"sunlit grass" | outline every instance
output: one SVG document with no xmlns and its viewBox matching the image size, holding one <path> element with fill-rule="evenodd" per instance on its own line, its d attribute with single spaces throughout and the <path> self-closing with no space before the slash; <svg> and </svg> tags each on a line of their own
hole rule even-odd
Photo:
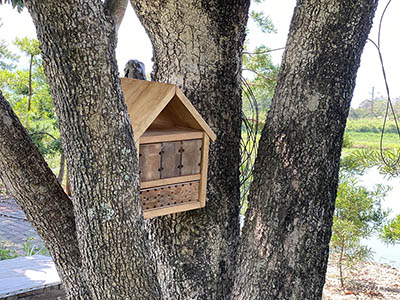
<svg viewBox="0 0 400 300">
<path fill-rule="evenodd" d="M 352 148 L 358 148 L 356 149 L 365 148 L 379 149 L 380 145 L 381 134 L 372 132 L 356 132 L 348 131 L 349 137 L 352 143 Z M 383 146 L 385 148 L 396 148 L 400 147 L 400 139 L 398 135 L 394 133 L 384 133 Z"/>
</svg>

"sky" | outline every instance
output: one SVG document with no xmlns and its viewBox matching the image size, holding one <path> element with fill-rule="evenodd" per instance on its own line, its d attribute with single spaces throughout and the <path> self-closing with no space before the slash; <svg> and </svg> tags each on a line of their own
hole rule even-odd
<svg viewBox="0 0 400 300">
<path fill-rule="evenodd" d="M 120 72 L 122 76 L 125 63 L 130 59 L 137 59 L 145 63 L 147 73 L 151 73 L 152 61 L 152 47 L 145 31 L 136 16 L 132 8 L 128 7 L 125 17 L 121 25 L 118 36 L 118 43 L 116 54 Z M 396 31 L 400 29 L 400 19 L 398 15 L 400 8 L 400 1 L 392 1 L 386 13 L 382 24 L 381 45 L 384 63 L 389 84 L 391 98 L 400 97 L 400 83 L 397 82 L 396 77 L 400 72 L 400 61 L 398 53 L 400 53 L 400 39 Z M 251 45 L 256 41 L 260 41 L 271 49 L 285 47 L 290 22 L 296 2 L 295 0 L 265 0 L 261 5 L 251 5 L 253 9 L 260 10 L 270 17 L 277 30 L 277 34 L 260 34 L 253 24 L 249 24 L 249 38 Z M 375 97 L 386 97 L 386 93 L 378 53 L 371 43 L 368 41 L 362 56 L 360 68 L 358 72 L 357 81 L 351 106 L 356 107 L 365 99 L 370 99 L 373 86 Z M 0 29 L 0 39 L 5 40 L 10 46 L 15 37 L 36 37 L 35 29 L 30 16 L 25 9 L 21 15 L 9 5 L 0 5 L 0 15 L 3 25 Z M 376 15 L 370 36 L 376 43 L 378 39 L 377 31 L 380 17 L 387 0 L 381 0 Z M 280 64 L 283 51 L 271 52 L 274 63 Z"/>
</svg>

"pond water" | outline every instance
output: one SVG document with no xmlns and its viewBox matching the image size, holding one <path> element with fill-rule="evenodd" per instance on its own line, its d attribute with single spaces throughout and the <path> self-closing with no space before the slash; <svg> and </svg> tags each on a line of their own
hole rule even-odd
<svg viewBox="0 0 400 300">
<path fill-rule="evenodd" d="M 370 168 L 364 175 L 359 177 L 359 184 L 371 189 L 376 184 L 384 184 L 392 187 L 382 204 L 382 209 L 391 209 L 390 218 L 394 218 L 395 216 L 400 214 L 400 178 L 393 178 L 389 179 L 380 174 L 376 168 Z M 400 269 L 400 244 L 392 245 L 387 245 L 379 240 L 376 236 L 362 242 L 364 244 L 371 248 L 374 254 L 373 260 L 380 263 L 387 263 Z"/>
</svg>

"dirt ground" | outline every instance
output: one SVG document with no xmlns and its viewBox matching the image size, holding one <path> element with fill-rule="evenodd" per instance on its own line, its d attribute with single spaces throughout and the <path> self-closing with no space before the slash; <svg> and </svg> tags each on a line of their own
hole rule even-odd
<svg viewBox="0 0 400 300">
<path fill-rule="evenodd" d="M 323 296 L 323 300 L 360 299 L 400 299 L 400 270 L 386 264 L 379 264 L 371 262 L 366 262 L 358 264 L 351 273 L 347 272 L 347 278 L 345 282 L 345 288 L 343 291 L 340 287 L 340 278 L 335 259 L 331 259 L 328 266 Z"/>
</svg>

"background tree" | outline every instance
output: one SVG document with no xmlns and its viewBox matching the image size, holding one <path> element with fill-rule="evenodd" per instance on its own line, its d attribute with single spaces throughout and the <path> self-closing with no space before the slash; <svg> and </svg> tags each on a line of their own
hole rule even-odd
<svg viewBox="0 0 400 300">
<path fill-rule="evenodd" d="M 0 70 L 0 88 L 4 91 L 4 95 L 8 100 L 23 125 L 28 131 L 35 144 L 39 147 L 40 152 L 44 155 L 46 160 L 54 171 L 59 170 L 60 182 L 63 177 L 63 161 L 60 157 L 62 151 L 57 119 L 49 87 L 43 69 L 38 40 L 25 38 L 20 39 L 17 38 L 14 45 L 29 58 L 29 68 L 25 69 L 21 67 L 22 64 L 20 59 L 14 59 L 15 63 L 19 66 L 12 69 L 4 69 Z M 13 57 L 17 56 L 11 52 L 7 50 Z"/>
<path fill-rule="evenodd" d="M 337 257 L 341 284 L 342 289 L 344 286 L 344 266 L 353 266 L 358 262 L 370 257 L 370 251 L 368 247 L 361 244 L 361 240 L 369 237 L 380 229 L 385 219 L 388 215 L 388 211 L 382 210 L 381 203 L 388 191 L 388 186 L 377 185 L 373 191 L 368 191 L 365 187 L 357 186 L 356 180 L 349 178 L 343 171 L 338 189 L 336 201 L 336 207 L 333 222 L 331 244 L 331 249 Z"/>
<path fill-rule="evenodd" d="M 384 227 L 381 231 L 381 233 L 380 237 L 386 242 L 390 244 L 396 244 L 400 243 L 400 215 L 397 216 L 397 217 L 390 220 Z"/>
<path fill-rule="evenodd" d="M 369 118 L 367 119 L 376 118 L 382 118 L 385 116 L 387 101 L 387 99 L 374 99 L 373 101 L 374 109 L 372 114 L 371 109 L 371 101 L 372 100 L 368 99 L 360 103 L 360 105 L 356 108 L 351 108 L 349 116 L 349 118 L 354 119 Z M 400 102 L 398 98 L 392 100 L 395 111 L 399 111 L 400 109 Z"/>
<path fill-rule="evenodd" d="M 394 148 L 390 150 L 386 149 L 381 153 L 379 149 L 362 149 L 354 151 L 342 159 L 342 168 L 347 172 L 352 172 L 360 175 L 364 173 L 368 168 L 377 167 L 380 173 L 390 178 L 397 177 L 400 175 L 400 168 L 398 163 L 398 159 L 400 154 L 399 149 Z M 380 238 L 385 242 L 391 244 L 400 243 L 400 215 L 388 220 L 384 226 L 380 231 Z M 386 163 L 383 162 L 381 155 L 385 156 Z"/>
<path fill-rule="evenodd" d="M 260 121 L 262 122 L 261 126 L 264 126 L 265 119 L 270 106 L 277 79 L 278 70 L 278 66 L 274 65 L 270 53 L 272 50 L 262 43 L 257 45 L 253 48 L 251 48 L 251 42 L 248 36 L 245 41 L 243 55 L 243 75 L 246 79 L 257 101 L 257 105 Z M 269 17 L 265 16 L 262 12 L 252 10 L 249 14 L 251 20 L 257 25 L 257 29 L 262 33 L 276 33 L 276 30 Z M 243 101 L 243 111 L 248 115 L 251 108 L 248 101 Z"/>
<path fill-rule="evenodd" d="M 16 67 L 15 66 L 13 63 L 17 58 L 17 56 L 11 53 L 8 49 L 7 45 L 4 40 L 0 40 L 0 70 L 11 70 Z M 0 18 L 0 28 L 2 27 L 2 23 Z"/>
</svg>

